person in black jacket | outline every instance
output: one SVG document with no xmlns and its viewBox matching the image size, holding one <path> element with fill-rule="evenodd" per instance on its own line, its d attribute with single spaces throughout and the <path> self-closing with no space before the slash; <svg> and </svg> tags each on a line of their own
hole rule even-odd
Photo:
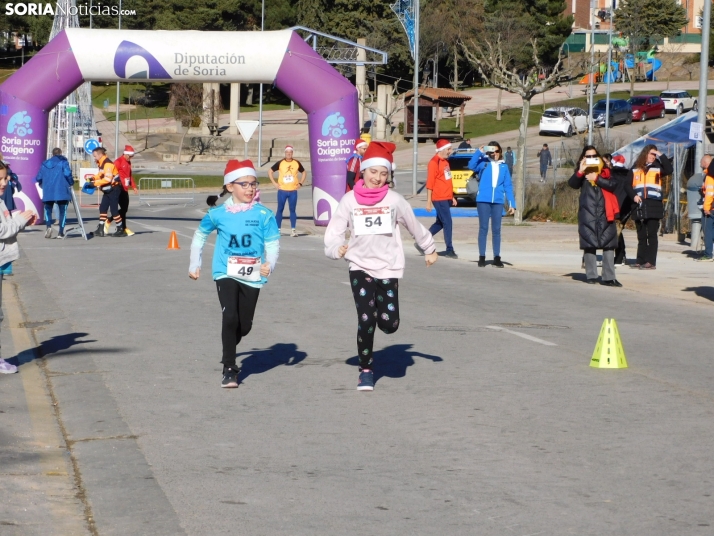
<svg viewBox="0 0 714 536">
<path fill-rule="evenodd" d="M 605 161 L 610 163 L 609 167 L 610 169 L 611 177 L 615 182 L 615 193 L 619 207 L 619 217 L 616 223 L 618 235 L 618 244 L 615 250 L 614 266 L 626 266 L 627 264 L 625 240 L 624 239 L 623 230 L 632 213 L 633 203 L 637 204 L 641 201 L 641 197 L 637 196 L 632 188 L 632 172 L 626 168 L 626 161 L 623 155 L 613 155 L 606 154 L 604 157 Z"/>
<path fill-rule="evenodd" d="M 614 194 L 609 197 L 610 201 L 606 201 L 607 194 L 602 190 L 612 193 L 615 189 L 615 182 L 609 179 L 609 170 L 605 168 L 597 149 L 593 146 L 589 145 L 584 148 L 578 161 L 576 171 L 567 182 L 573 189 L 580 189 L 578 220 L 578 229 L 580 240 L 580 247 L 584 252 L 587 282 L 591 284 L 597 283 L 597 261 L 596 250 L 603 249 L 602 274 L 602 285 L 617 287 L 623 286 L 616 280 L 614 264 L 614 250 L 617 245 L 617 229 L 615 223 L 617 208 Z M 586 159 L 598 158 L 601 162 L 597 168 L 587 165 Z"/>
<path fill-rule="evenodd" d="M 673 174 L 673 167 L 668 157 L 661 153 L 654 144 L 650 144 L 645 146 L 632 167 L 632 187 L 635 193 L 640 197 L 640 201 L 633 211 L 637 229 L 638 241 L 637 260 L 633 267 L 645 270 L 656 270 L 656 261 L 658 246 L 658 238 L 657 234 L 661 220 L 664 216 L 663 195 L 663 177 Z"/>
</svg>

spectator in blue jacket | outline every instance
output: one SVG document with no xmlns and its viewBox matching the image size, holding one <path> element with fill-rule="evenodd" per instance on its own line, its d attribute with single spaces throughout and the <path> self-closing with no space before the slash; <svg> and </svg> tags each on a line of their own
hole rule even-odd
<svg viewBox="0 0 714 536">
<path fill-rule="evenodd" d="M 476 197 L 479 220 L 479 235 L 478 239 L 479 251 L 478 267 L 486 267 L 486 246 L 489 227 L 489 221 L 492 222 L 492 244 L 494 257 L 493 266 L 500 268 L 504 267 L 500 255 L 501 229 L 501 220 L 505 202 L 509 201 L 507 211 L 509 216 L 515 212 L 515 202 L 510 173 L 507 165 L 503 158 L 502 148 L 498 142 L 490 142 L 489 144 L 478 149 L 470 160 L 468 166 L 479 178 L 479 189 Z"/>
<path fill-rule="evenodd" d="M 71 199 L 70 189 L 74 183 L 70 167 L 60 148 L 53 148 L 52 157 L 43 163 L 35 180 L 42 187 L 42 197 L 44 206 L 46 229 L 45 238 L 52 238 L 52 213 L 55 202 L 57 203 L 59 212 L 59 230 L 58 239 L 63 239 L 65 235 L 67 205 Z"/>
</svg>

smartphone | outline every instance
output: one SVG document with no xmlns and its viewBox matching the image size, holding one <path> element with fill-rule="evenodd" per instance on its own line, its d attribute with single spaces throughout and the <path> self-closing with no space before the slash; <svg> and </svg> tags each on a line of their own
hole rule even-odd
<svg viewBox="0 0 714 536">
<path fill-rule="evenodd" d="M 586 166 L 591 167 L 597 167 L 600 165 L 601 161 L 599 157 L 589 157 L 585 159 L 585 162 Z"/>
<path fill-rule="evenodd" d="M 491 153 L 496 151 L 497 149 L 497 147 L 489 145 L 485 145 L 487 146 L 484 146 L 484 152 L 487 153 Z"/>
</svg>

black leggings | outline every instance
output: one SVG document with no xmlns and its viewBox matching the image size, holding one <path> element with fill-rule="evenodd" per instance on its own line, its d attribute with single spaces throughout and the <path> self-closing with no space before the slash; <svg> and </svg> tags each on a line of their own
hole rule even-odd
<svg viewBox="0 0 714 536">
<path fill-rule="evenodd" d="M 122 220 L 126 225 L 126 216 L 128 211 L 129 205 L 129 196 L 128 191 L 126 191 L 122 188 L 119 194 L 118 201 L 118 210 Z"/>
<path fill-rule="evenodd" d="M 259 295 L 260 289 L 249 286 L 230 278 L 216 280 L 218 296 L 222 309 L 222 362 L 224 367 L 239 370 L 236 366 L 236 348 L 243 336 L 245 336 L 251 331 L 253 319 Z"/>
<path fill-rule="evenodd" d="M 350 282 L 357 310 L 358 320 L 357 342 L 360 370 L 372 368 L 373 354 L 374 332 L 377 325 L 386 335 L 396 332 L 399 326 L 398 279 L 376 279 L 363 271 L 350 271 Z"/>
</svg>

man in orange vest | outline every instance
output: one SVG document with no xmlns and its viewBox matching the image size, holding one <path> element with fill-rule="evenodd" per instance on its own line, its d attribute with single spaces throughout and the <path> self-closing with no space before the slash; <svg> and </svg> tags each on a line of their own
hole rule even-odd
<svg viewBox="0 0 714 536">
<path fill-rule="evenodd" d="M 118 237 L 122 237 L 126 236 L 118 206 L 120 191 L 122 188 L 118 171 L 115 165 L 106 155 L 106 149 L 102 147 L 97 147 L 92 153 L 99 169 L 98 173 L 95 175 L 91 181 L 95 187 L 101 190 L 103 194 L 99 209 L 100 213 L 99 220 L 99 224 L 95 232 L 96 235 L 102 237 L 106 235 L 104 226 L 108 219 L 108 210 L 111 210 L 116 227 L 116 232 L 110 236 Z"/>
<path fill-rule="evenodd" d="M 451 205 L 456 206 L 457 202 L 453 195 L 453 189 L 448 159 L 452 151 L 450 141 L 441 138 L 436 144 L 436 154 L 428 163 L 426 188 L 427 192 L 427 211 L 431 211 L 433 205 L 436 211 L 436 220 L 429 230 L 433 236 L 443 229 L 446 248 L 445 257 L 457 259 L 458 257 L 454 250 L 452 242 L 452 220 L 450 210 Z"/>
<path fill-rule="evenodd" d="M 123 155 L 116 159 L 115 164 L 120 177 L 122 189 L 120 192 L 118 201 L 119 207 L 119 213 L 124 224 L 124 228 L 126 236 L 131 236 L 135 233 L 128 229 L 126 217 L 129 205 L 129 186 L 133 189 L 134 194 L 138 194 L 138 190 L 133 178 L 131 164 L 131 160 L 135 152 L 132 146 L 126 145 L 123 152 Z"/>
<path fill-rule="evenodd" d="M 702 188 L 704 196 L 703 209 L 704 216 L 702 222 L 704 230 L 704 252 L 702 256 L 696 260 L 703 262 L 712 262 L 714 259 L 713 255 L 714 237 L 714 168 L 712 155 L 705 155 L 701 160 L 700 165 L 705 175 L 705 179 Z"/>
</svg>

